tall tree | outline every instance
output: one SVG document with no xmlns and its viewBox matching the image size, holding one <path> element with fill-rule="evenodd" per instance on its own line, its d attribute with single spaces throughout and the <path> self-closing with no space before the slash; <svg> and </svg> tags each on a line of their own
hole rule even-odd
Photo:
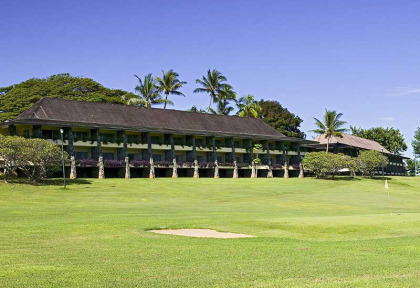
<svg viewBox="0 0 420 288">
<path fill-rule="evenodd" d="M 213 108 L 210 109 L 213 114 L 228 115 L 234 110 L 234 107 L 230 106 L 229 107 L 230 101 L 236 102 L 236 98 L 237 96 L 235 92 L 234 93 L 232 85 L 226 84 L 222 89 L 218 91 L 216 98 L 217 110 L 211 109 Z"/>
<path fill-rule="evenodd" d="M 208 93 L 210 97 L 210 102 L 208 107 L 207 110 L 210 111 L 212 103 L 213 102 L 217 101 L 217 95 L 219 91 L 223 89 L 226 84 L 225 83 L 227 80 L 225 76 L 220 72 L 216 70 L 211 70 L 209 69 L 206 76 L 202 76 L 202 79 L 196 79 L 196 83 L 200 85 L 201 87 L 196 88 L 193 93 Z"/>
<path fill-rule="evenodd" d="M 237 114 L 241 117 L 251 117 L 255 118 L 259 117 L 259 116 L 261 112 L 261 108 L 259 104 L 255 99 L 253 95 L 248 94 L 247 96 L 244 96 L 239 99 L 237 103 L 238 110 Z"/>
<path fill-rule="evenodd" d="M 167 103 L 171 103 L 172 102 L 168 102 L 168 97 L 171 93 L 171 95 L 185 96 L 183 93 L 178 91 L 186 82 L 184 81 L 180 81 L 178 78 L 179 74 L 178 74 L 171 69 L 165 73 L 162 69 L 162 74 L 163 74 L 162 78 L 156 76 L 156 80 L 158 91 L 164 93 L 165 95 L 164 109 L 166 109 L 166 107 Z"/>
<path fill-rule="evenodd" d="M 207 111 L 203 109 L 199 108 L 197 108 L 194 104 L 190 109 L 186 110 L 190 112 L 203 113 L 207 113 Z"/>
<path fill-rule="evenodd" d="M 342 128 L 347 122 L 340 120 L 343 114 L 341 113 L 337 113 L 336 111 L 332 111 L 325 109 L 324 122 L 320 121 L 320 120 L 314 117 L 315 124 L 318 128 L 311 131 L 324 136 L 327 140 L 327 145 L 326 150 L 327 154 L 329 150 L 329 144 L 333 136 L 341 137 L 343 132 L 344 132 L 348 129 Z"/>
<path fill-rule="evenodd" d="M 419 157 L 420 157 L 420 127 L 418 127 L 414 134 L 414 138 L 411 143 L 413 148 L 413 150 L 416 156 Z"/>
<path fill-rule="evenodd" d="M 260 100 L 259 104 L 261 108 L 261 114 L 260 116 L 263 120 L 265 122 L 283 134 L 290 137 L 305 138 L 306 134 L 299 129 L 299 128 L 303 120 L 298 116 L 290 112 L 285 108 L 277 101 L 270 101 Z"/>
<path fill-rule="evenodd" d="M 6 120 L 11 120 L 30 107 L 39 100 L 44 97 L 59 98 L 73 100 L 96 102 L 125 103 L 123 97 L 127 99 L 136 96 L 126 91 L 115 89 L 110 89 L 103 86 L 99 83 L 89 78 L 71 76 L 70 74 L 58 74 L 43 78 L 33 78 L 17 84 L 0 88 L 0 124 Z"/>
<path fill-rule="evenodd" d="M 400 154 L 402 152 L 407 150 L 407 145 L 406 145 L 404 137 L 398 129 L 392 128 L 375 127 L 367 129 L 364 129 L 350 126 L 350 128 L 353 135 L 367 139 L 373 140 L 379 143 L 385 148 L 392 153 L 396 154 Z"/>
<path fill-rule="evenodd" d="M 133 75 L 138 79 L 139 83 L 135 88 L 135 90 L 138 94 L 138 98 L 132 98 L 128 100 L 127 104 L 132 105 L 142 106 L 148 108 L 150 108 L 152 105 L 165 103 L 168 102 L 173 104 L 172 101 L 163 99 L 159 93 L 157 86 L 152 74 L 149 74 L 144 77 L 143 81 L 139 76 Z"/>
</svg>

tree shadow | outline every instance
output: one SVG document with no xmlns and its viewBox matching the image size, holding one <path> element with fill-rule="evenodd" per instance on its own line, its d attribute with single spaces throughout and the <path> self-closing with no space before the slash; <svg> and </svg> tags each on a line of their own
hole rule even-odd
<svg viewBox="0 0 420 288">
<path fill-rule="evenodd" d="M 8 183 L 11 184 L 23 184 L 37 186 L 64 186 L 63 179 L 44 179 L 38 182 L 34 182 L 25 178 L 17 177 L 13 177 L 8 179 Z M 66 186 L 76 185 L 80 185 L 82 184 L 87 185 L 92 183 L 93 182 L 87 179 L 66 179 Z"/>
</svg>

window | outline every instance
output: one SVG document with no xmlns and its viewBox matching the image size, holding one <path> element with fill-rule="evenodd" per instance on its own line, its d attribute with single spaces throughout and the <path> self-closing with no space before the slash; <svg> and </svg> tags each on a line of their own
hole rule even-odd
<svg viewBox="0 0 420 288">
<path fill-rule="evenodd" d="M 184 145 L 184 139 L 180 137 L 174 137 L 174 145 Z"/>
<path fill-rule="evenodd" d="M 200 162 L 205 162 L 204 156 L 197 156 L 197 161 Z"/>
<path fill-rule="evenodd" d="M 219 164 L 220 163 L 222 162 L 222 157 L 221 156 L 217 156 L 217 160 Z"/>
<path fill-rule="evenodd" d="M 104 153 L 103 154 L 103 159 L 106 160 L 114 160 L 114 153 L 106 152 Z"/>
<path fill-rule="evenodd" d="M 127 139 L 128 143 L 137 143 L 141 142 L 139 140 L 139 135 L 127 135 Z"/>
<path fill-rule="evenodd" d="M 88 138 L 88 132 L 76 131 L 74 132 L 73 133 L 74 137 L 74 141 L 86 141 Z"/>
<path fill-rule="evenodd" d="M 87 159 L 89 158 L 88 153 L 89 152 L 75 152 L 75 159 Z"/>
<path fill-rule="evenodd" d="M 203 140 L 201 139 L 195 139 L 196 145 L 196 147 L 203 147 Z"/>
<path fill-rule="evenodd" d="M 218 147 L 222 147 L 222 140 L 215 140 L 215 146 Z"/>
<path fill-rule="evenodd" d="M 184 161 L 184 156 L 182 155 L 175 155 L 176 160 L 177 162 L 181 162 Z"/>
<path fill-rule="evenodd" d="M 129 159 L 130 161 L 134 160 L 138 160 L 138 158 L 139 158 L 137 154 L 128 154 Z"/>
<path fill-rule="evenodd" d="M 153 161 L 157 162 L 155 161 L 161 161 L 161 155 L 159 154 L 154 154 L 152 155 Z"/>
<path fill-rule="evenodd" d="M 154 144 L 162 144 L 162 141 L 160 137 L 158 136 L 151 136 L 151 143 Z"/>
<path fill-rule="evenodd" d="M 22 136 L 26 138 L 29 138 L 29 129 L 25 129 L 24 131 L 23 129 L 23 133 Z"/>
<path fill-rule="evenodd" d="M 234 147 L 236 148 L 240 148 L 241 146 L 240 147 L 240 142 L 238 141 L 234 141 Z"/>
<path fill-rule="evenodd" d="M 102 138 L 102 142 L 106 143 L 109 142 L 113 142 L 114 140 L 114 134 L 108 133 L 101 133 Z"/>
</svg>

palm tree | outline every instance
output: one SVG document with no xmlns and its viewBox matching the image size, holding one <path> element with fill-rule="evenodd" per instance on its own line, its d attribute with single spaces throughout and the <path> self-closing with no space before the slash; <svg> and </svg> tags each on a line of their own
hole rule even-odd
<svg viewBox="0 0 420 288">
<path fill-rule="evenodd" d="M 311 131 L 316 133 L 320 135 L 324 135 L 327 140 L 327 144 L 326 151 L 327 153 L 329 150 L 329 145 L 330 141 L 333 136 L 342 137 L 342 133 L 348 129 L 340 128 L 348 122 L 339 120 L 343 114 L 341 113 L 337 113 L 336 111 L 332 111 L 325 109 L 324 122 L 323 122 L 316 118 L 312 118 L 315 120 L 315 124 L 318 128 Z"/>
<path fill-rule="evenodd" d="M 135 91 L 139 93 L 138 98 L 134 98 L 128 99 L 127 104 L 132 105 L 142 106 L 148 108 L 155 104 L 159 104 L 166 103 L 164 98 L 162 99 L 157 87 L 154 79 L 152 74 L 147 74 L 142 81 L 142 79 L 136 75 L 133 75 L 138 79 L 139 83 L 135 88 Z"/>
<path fill-rule="evenodd" d="M 168 103 L 173 105 L 173 102 L 168 100 L 168 98 L 169 94 L 176 95 L 185 96 L 184 94 L 178 91 L 186 82 L 184 81 L 180 81 L 178 78 L 179 75 L 171 69 L 165 73 L 162 69 L 163 76 L 162 78 L 158 77 L 156 77 L 156 81 L 158 90 L 159 92 L 163 92 L 165 94 L 165 98 L 164 109 L 166 109 L 167 102 Z"/>
<path fill-rule="evenodd" d="M 202 76 L 202 79 L 196 79 L 196 83 L 201 85 L 203 87 L 195 88 L 194 93 L 204 92 L 209 94 L 210 98 L 210 103 L 207 110 L 210 111 L 211 106 L 212 102 L 217 100 L 216 96 L 217 98 L 218 91 L 222 90 L 225 85 L 226 77 L 222 75 L 223 74 L 215 69 L 211 71 L 210 68 L 207 72 L 207 76 Z"/>
<path fill-rule="evenodd" d="M 237 114 L 241 117 L 251 117 L 255 118 L 259 117 L 260 111 L 261 113 L 261 108 L 258 102 L 258 101 L 255 100 L 253 95 L 248 94 L 247 96 L 244 96 L 240 98 L 237 104 L 239 110 L 238 110 Z"/>
<path fill-rule="evenodd" d="M 229 105 L 232 100 L 236 103 L 236 96 L 237 98 L 236 92 L 233 91 L 233 87 L 229 84 L 225 84 L 223 88 L 219 90 L 216 96 L 217 106 L 217 111 L 211 108 L 211 111 L 213 114 L 228 115 L 234 110 L 234 107 L 230 106 Z"/>
</svg>

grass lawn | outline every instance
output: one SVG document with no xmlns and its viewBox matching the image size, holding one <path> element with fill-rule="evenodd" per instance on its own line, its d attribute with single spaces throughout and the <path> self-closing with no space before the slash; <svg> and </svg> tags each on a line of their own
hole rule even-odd
<svg viewBox="0 0 420 288">
<path fill-rule="evenodd" d="M 280 179 L 194 179 L 188 178 L 79 180 L 70 183 L 68 191 L 53 185 L 32 186 L 21 184 L 0 184 L 0 221 L 1 225 L 0 246 L 0 287 L 257 287 L 420 287 L 420 178 L 393 177 L 389 182 L 390 202 L 383 181 L 363 179 L 350 180 Z M 231 239 L 212 239 L 153 234 L 145 230 L 157 228 L 206 228 L 255 235 L 255 238 Z"/>
</svg>

